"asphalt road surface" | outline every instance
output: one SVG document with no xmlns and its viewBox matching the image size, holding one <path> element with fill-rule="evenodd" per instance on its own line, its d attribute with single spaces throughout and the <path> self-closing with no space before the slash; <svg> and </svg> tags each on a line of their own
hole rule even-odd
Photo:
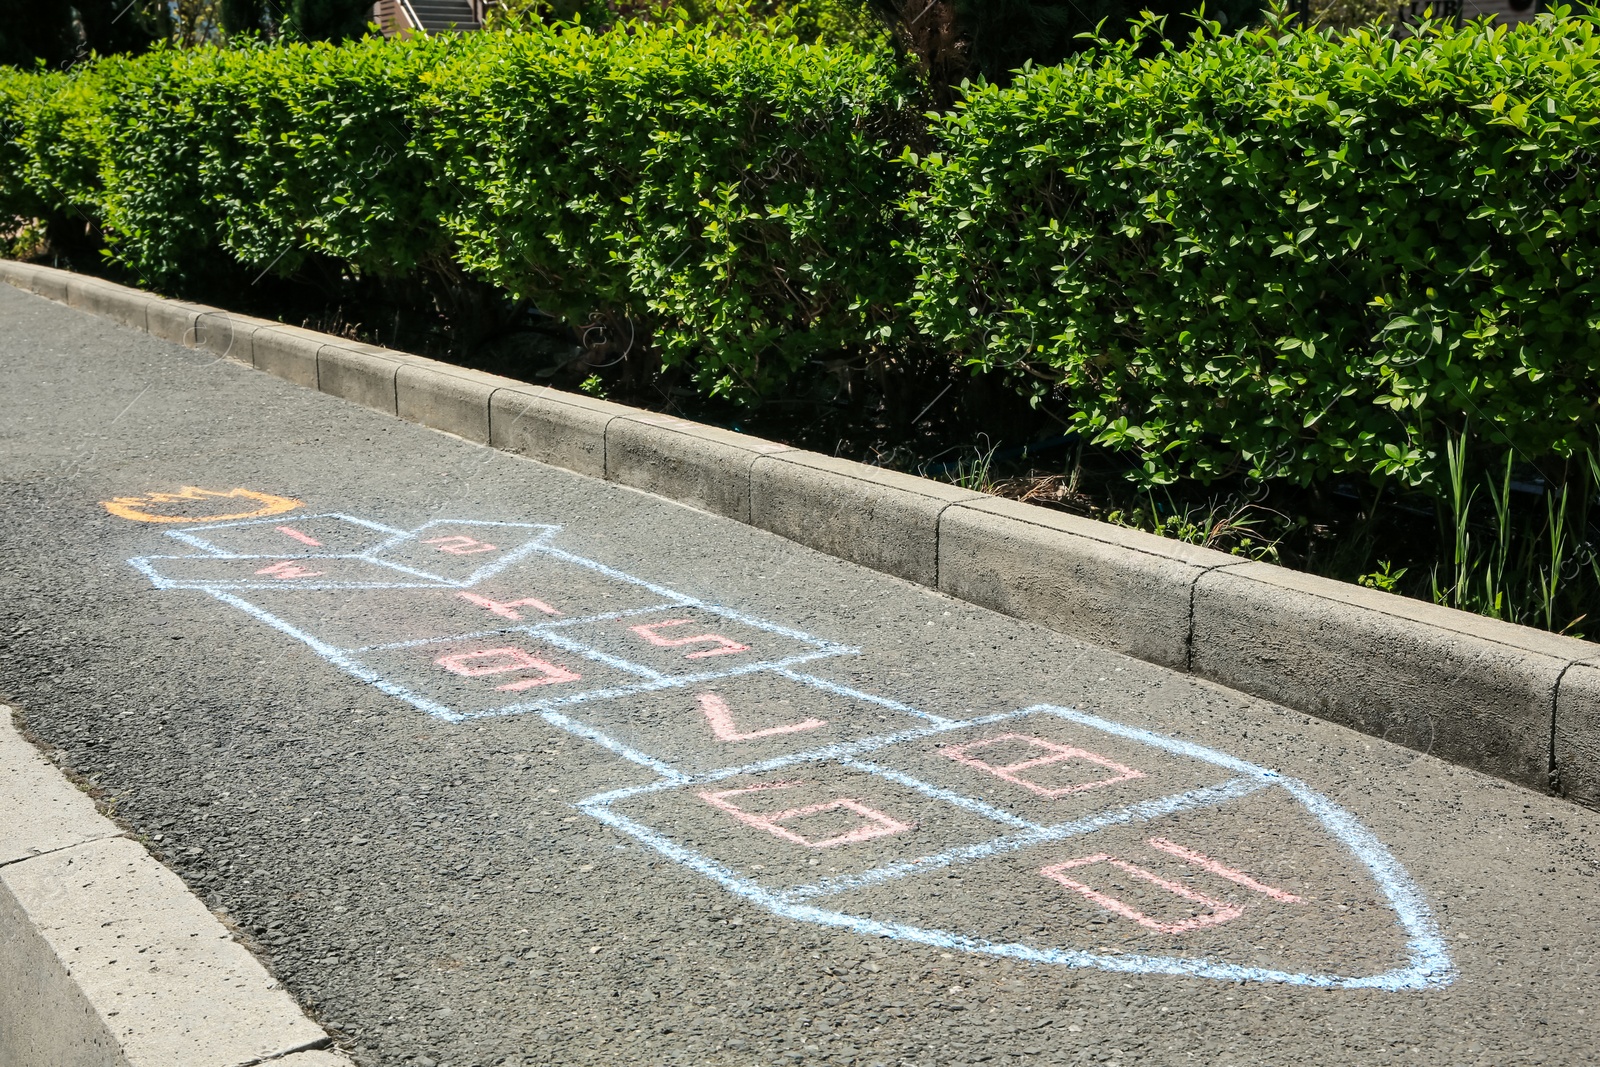
<svg viewBox="0 0 1600 1067">
<path fill-rule="evenodd" d="M 1573 1064 L 1593 1061 L 1600 910 L 1595 813 L 845 564 L 730 521 L 421 429 L 0 286 L 0 504 L 0 698 L 206 899 L 361 1063 L 483 1067 L 492 1064 Z"/>
</svg>

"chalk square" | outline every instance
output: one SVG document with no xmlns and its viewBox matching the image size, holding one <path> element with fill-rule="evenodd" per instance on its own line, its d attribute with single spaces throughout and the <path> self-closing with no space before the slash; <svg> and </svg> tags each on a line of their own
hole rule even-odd
<svg viewBox="0 0 1600 1067">
<path fill-rule="evenodd" d="M 768 669 L 585 703 L 567 710 L 568 717 L 616 739 L 687 775 L 821 752 L 844 743 L 926 728 L 926 723 L 892 704 L 817 686 Z"/>
<path fill-rule="evenodd" d="M 1235 774 L 1211 763 L 1161 749 L 1077 723 L 1046 710 L 1029 710 L 931 736 L 907 740 L 874 756 L 874 762 L 966 795 L 971 795 L 1030 822 L 1045 826 L 1062 824 L 1163 797 L 1228 782 Z"/>
<path fill-rule="evenodd" d="M 365 651 L 354 660 L 357 668 L 369 671 L 384 685 L 444 707 L 459 716 L 518 714 L 648 685 L 650 679 L 540 639 L 535 631 L 517 630 L 500 633 L 447 638 Z"/>
<path fill-rule="evenodd" d="M 838 646 L 772 624 L 708 608 L 673 606 L 631 616 L 576 625 L 563 631 L 565 636 L 617 658 L 645 666 L 669 677 L 721 677 L 771 666 L 794 665 L 846 651 Z"/>
<path fill-rule="evenodd" d="M 293 556 L 307 555 L 330 556 L 354 556 L 376 549 L 394 537 L 395 530 L 339 514 L 299 516 L 289 514 L 267 519 L 257 519 L 170 531 L 169 535 L 182 542 L 216 553 L 234 555 Z"/>
</svg>

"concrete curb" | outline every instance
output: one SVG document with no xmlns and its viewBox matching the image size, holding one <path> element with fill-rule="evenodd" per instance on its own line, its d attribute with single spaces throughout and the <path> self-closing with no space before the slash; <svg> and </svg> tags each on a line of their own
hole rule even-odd
<svg viewBox="0 0 1600 1067">
<path fill-rule="evenodd" d="M 634 487 L 759 527 L 830 555 L 942 590 L 958 598 L 1428 752 L 1515 782 L 1600 807 L 1600 646 L 1259 563 L 1149 535 L 677 419 L 213 309 L 173 301 L 50 268 L 0 261 L 0 280 L 192 347 L 208 349 L 297 383 L 542 462 Z"/>
<path fill-rule="evenodd" d="M 171 871 L 111 822 L 13 727 L 11 709 L 0 705 L 0 811 L 22 815 L 0 819 L 0 1067 L 240 1067 L 268 1063 L 294 1067 L 352 1067 L 348 1058 L 328 1049 L 329 1038 Z"/>
</svg>

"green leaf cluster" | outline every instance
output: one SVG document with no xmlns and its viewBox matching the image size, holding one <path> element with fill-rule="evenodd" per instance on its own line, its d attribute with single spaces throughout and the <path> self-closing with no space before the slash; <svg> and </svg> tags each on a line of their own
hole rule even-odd
<svg viewBox="0 0 1600 1067">
<path fill-rule="evenodd" d="M 1466 429 L 1534 462 L 1582 453 L 1600 431 L 1600 202 L 1594 194 L 1600 151 L 1600 45 L 1595 18 L 1557 11 L 1523 27 L 1425 25 L 1409 38 L 1362 30 L 1338 37 L 1273 25 L 1227 37 L 1214 26 L 1146 58 L 1137 37 L 1023 76 L 1007 87 L 977 86 L 958 109 L 935 118 L 937 151 L 912 160 L 926 183 L 906 203 L 919 276 L 912 311 L 917 324 L 977 368 L 1013 374 L 1093 441 L 1139 454 L 1149 481 L 1246 473 L 1305 481 L 1351 472 L 1418 486 L 1438 483 L 1446 441 Z"/>
</svg>

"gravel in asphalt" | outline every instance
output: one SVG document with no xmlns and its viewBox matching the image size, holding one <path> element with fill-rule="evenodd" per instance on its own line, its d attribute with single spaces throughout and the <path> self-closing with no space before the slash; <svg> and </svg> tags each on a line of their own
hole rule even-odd
<svg viewBox="0 0 1600 1067">
<path fill-rule="evenodd" d="M 0 286 L 0 498 L 11 521 L 0 544 L 0 699 L 214 908 L 360 1063 L 452 1067 L 500 1064 L 1563 1064 L 1584 1062 L 1600 1031 L 1591 1013 L 1600 930 L 1595 813 L 838 561 L 737 523 L 428 431 Z"/>
</svg>

